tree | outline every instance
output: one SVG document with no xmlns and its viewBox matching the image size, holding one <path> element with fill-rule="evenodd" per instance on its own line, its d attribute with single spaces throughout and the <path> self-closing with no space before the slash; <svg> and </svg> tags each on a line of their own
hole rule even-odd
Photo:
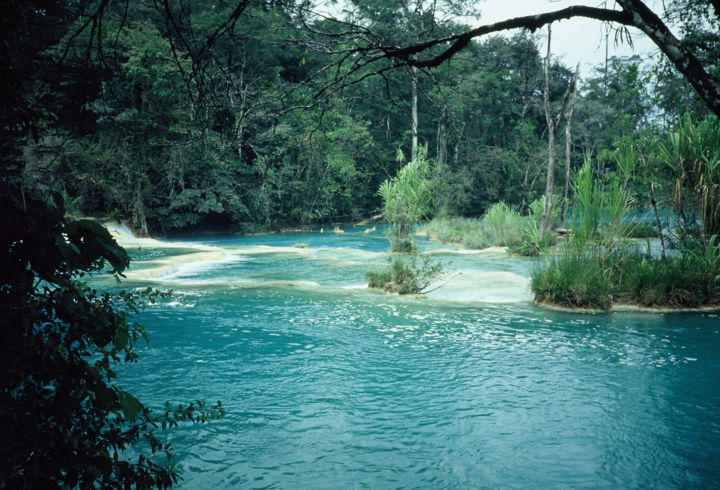
<svg viewBox="0 0 720 490">
<path fill-rule="evenodd" d="M 569 95 L 574 92 L 578 76 L 578 70 L 576 69 L 575 74 L 565 93 L 561 107 L 555 119 L 552 118 L 550 106 L 549 93 L 549 72 L 551 48 L 551 28 L 549 24 L 548 29 L 548 39 L 547 54 L 545 59 L 544 72 L 545 87 L 544 88 L 544 105 L 545 113 L 548 129 L 548 164 L 547 168 L 545 196 L 543 210 L 538 228 L 539 234 L 541 240 L 549 224 L 550 219 L 554 187 L 555 165 L 555 133 L 564 115 L 568 100 Z"/>
<path fill-rule="evenodd" d="M 369 22 L 372 29 L 381 36 L 384 42 L 397 43 L 417 42 L 431 33 L 438 33 L 447 32 L 448 20 L 443 18 L 443 13 L 449 11 L 457 12 L 466 11 L 467 0 L 445 0 L 440 2 L 424 0 L 381 0 L 354 0 L 350 3 L 356 8 L 351 18 L 360 23 Z M 419 139 L 418 92 L 421 72 L 415 67 L 411 67 L 409 72 L 411 90 L 410 109 L 411 160 L 415 160 L 418 153 Z"/>
<path fill-rule="evenodd" d="M 48 49 L 65 36 L 78 37 L 101 16 L 108 2 L 63 2 L 33 0 L 6 4 L 0 15 L 0 60 L 7 69 L 0 78 L 3 106 L 0 115 L 0 205 L 5 213 L 0 242 L 0 324 L 3 332 L 4 352 L 0 359 L 0 430 L 4 439 L 0 449 L 0 488 L 129 488 L 166 487 L 177 481 L 178 473 L 170 460 L 158 460 L 156 454 L 170 456 L 172 447 L 159 441 L 155 431 L 188 419 L 199 423 L 223 412 L 220 404 L 207 410 L 198 402 L 175 409 L 168 407 L 158 416 L 115 382 L 116 363 L 136 361 L 135 343 L 146 336 L 143 328 L 129 320 L 147 301 L 154 301 L 163 294 L 149 290 L 142 293 L 100 293 L 83 284 L 82 277 L 106 268 L 119 279 L 130 258 L 101 225 L 93 221 L 66 219 L 63 199 L 57 191 L 32 192 L 23 188 L 23 146 L 30 137 L 38 141 L 42 133 L 58 127 L 67 132 L 82 132 L 87 121 L 85 106 L 101 78 L 93 67 L 76 65 L 73 70 L 61 70 L 62 58 L 48 59 Z M 68 77 L 55 87 L 46 76 L 56 70 Z M 92 32 L 86 39 L 90 47 L 96 39 Z"/>
<path fill-rule="evenodd" d="M 176 425 L 178 420 L 204 421 L 223 410 L 220 405 L 205 411 L 201 402 L 175 411 L 168 409 L 159 417 L 114 382 L 116 363 L 137 361 L 133 346 L 139 340 L 147 337 L 143 328 L 128 319 L 147 301 L 154 302 L 161 293 L 148 290 L 142 293 L 100 293 L 84 285 L 77 277 L 102 269 L 108 263 L 113 274 L 120 276 L 129 263 L 129 258 L 100 224 L 90 220 L 65 221 L 62 199 L 55 195 L 51 204 L 6 188 L 0 200 L 5 213 L 5 230 L 0 241 L 0 324 L 3 328 L 5 353 L 0 359 L 0 428 L 3 434 L 3 443 L 0 449 L 0 486 L 11 488 L 90 487 L 121 488 L 129 485 L 167 487 L 178 480 L 178 472 L 170 463 L 171 447 L 159 441 L 154 432 L 161 426 Z M 119 453 L 142 442 L 152 454 L 160 452 L 167 457 L 165 463 L 140 452 L 136 458 L 118 457 Z"/>
<path fill-rule="evenodd" d="M 641 130 L 650 124 L 652 116 L 652 104 L 653 90 L 649 75 L 642 67 L 640 58 L 636 56 L 629 57 L 610 57 L 607 62 L 607 69 L 596 67 L 593 76 L 587 78 L 583 85 L 582 96 L 578 103 L 578 119 L 584 122 L 577 128 L 578 143 L 585 153 L 599 155 L 602 150 L 611 148 L 622 135 L 629 135 Z"/>
<path fill-rule="evenodd" d="M 432 209 L 432 196 L 430 184 L 428 177 L 428 161 L 421 150 L 416 158 L 400 169 L 395 177 L 387 180 L 380 186 L 379 193 L 383 200 L 385 217 L 391 226 L 390 239 L 392 252 L 410 252 L 414 247 L 410 236 L 411 228 L 429 215 Z"/>
</svg>

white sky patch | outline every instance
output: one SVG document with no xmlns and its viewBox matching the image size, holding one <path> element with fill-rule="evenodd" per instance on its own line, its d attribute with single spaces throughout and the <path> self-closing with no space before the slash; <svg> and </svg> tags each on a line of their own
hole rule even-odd
<svg viewBox="0 0 720 490">
<path fill-rule="evenodd" d="M 581 62 L 581 75 L 589 76 L 591 68 L 604 63 L 605 55 L 605 41 L 606 27 L 604 23 L 598 20 L 582 18 L 573 18 L 552 24 L 552 55 L 561 59 L 570 68 Z M 583 5 L 597 7 L 613 8 L 614 1 L 605 2 L 573 0 L 485 0 L 477 5 L 481 12 L 481 19 L 467 19 L 471 26 L 489 24 L 516 17 L 538 14 L 558 10 L 575 5 Z M 642 32 L 634 28 L 630 28 L 634 48 L 625 43 L 615 46 L 615 33 L 611 29 L 608 40 L 608 56 L 623 56 L 638 55 L 645 59 L 656 53 L 656 47 Z M 540 52 L 544 58 L 546 51 L 547 28 L 536 31 L 541 34 L 540 41 Z M 651 1 L 647 4 L 653 9 L 657 2 Z"/>
<path fill-rule="evenodd" d="M 573 69 L 577 63 L 581 63 L 581 77 L 592 75 L 592 69 L 604 64 L 606 49 L 606 25 L 597 20 L 578 17 L 553 23 L 552 28 L 552 55 L 564 63 L 569 69 Z M 480 12 L 480 17 L 470 17 L 458 20 L 472 28 L 518 17 L 549 12 L 576 5 L 616 9 L 612 0 L 603 1 L 571 0 L 481 0 L 474 5 Z M 639 55 L 643 60 L 647 61 L 658 53 L 657 48 L 642 32 L 634 28 L 629 28 L 634 47 L 629 46 L 626 42 L 616 45 L 614 29 L 609 32 L 607 47 L 608 56 L 622 56 Z M 343 0 L 317 0 L 315 10 L 331 16 L 340 16 L 345 4 Z M 545 57 L 546 49 L 547 29 L 543 28 L 537 31 L 541 56 Z M 647 5 L 657 13 L 661 13 L 661 3 L 657 0 L 648 0 Z M 512 34 L 512 30 L 505 34 Z"/>
</svg>

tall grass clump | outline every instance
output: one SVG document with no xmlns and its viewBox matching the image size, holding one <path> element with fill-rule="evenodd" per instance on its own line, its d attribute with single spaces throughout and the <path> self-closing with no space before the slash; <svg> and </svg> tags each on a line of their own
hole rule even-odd
<svg viewBox="0 0 720 490">
<path fill-rule="evenodd" d="M 522 216 L 513 208 L 502 202 L 494 204 L 480 219 L 475 218 L 447 217 L 442 218 L 436 217 L 424 227 L 425 233 L 430 237 L 444 242 L 457 243 L 469 249 L 482 249 L 494 246 L 512 246 L 520 242 L 523 231 L 523 227 L 527 218 Z"/>
<path fill-rule="evenodd" d="M 520 238 L 516 243 L 511 245 L 509 251 L 514 254 L 526 256 L 535 256 L 540 255 L 546 251 L 557 242 L 557 236 L 553 233 L 547 232 L 540 234 L 540 223 L 544 206 L 545 197 L 540 197 L 529 204 L 530 215 L 524 221 L 522 225 Z M 555 223 L 558 217 L 559 201 L 558 196 L 553 196 L 553 202 L 549 222 Z"/>
</svg>

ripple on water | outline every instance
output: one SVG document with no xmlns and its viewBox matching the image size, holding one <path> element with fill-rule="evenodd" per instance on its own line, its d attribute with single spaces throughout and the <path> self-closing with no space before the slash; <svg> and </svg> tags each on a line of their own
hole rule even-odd
<svg viewBox="0 0 720 490">
<path fill-rule="evenodd" d="M 122 368 L 121 382 L 142 399 L 160 407 L 165 400 L 222 399 L 228 416 L 208 425 L 182 427 L 170 435 L 184 471 L 184 488 L 227 487 L 527 487 L 714 487 L 720 479 L 720 326 L 717 315 L 654 315 L 624 313 L 588 316 L 542 310 L 522 302 L 506 305 L 470 303 L 448 305 L 438 300 L 424 301 L 353 290 L 330 293 L 324 289 L 275 287 L 237 288 L 217 285 L 200 290 L 186 287 L 170 300 L 149 309 L 139 317 L 149 327 L 152 343 L 142 347 L 140 363 Z"/>
</svg>

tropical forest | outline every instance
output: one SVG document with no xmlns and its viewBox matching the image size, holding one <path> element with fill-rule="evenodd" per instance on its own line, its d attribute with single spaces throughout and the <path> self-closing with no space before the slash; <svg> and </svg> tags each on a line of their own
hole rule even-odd
<svg viewBox="0 0 720 490">
<path fill-rule="evenodd" d="M 420 0 L 31 0 L 3 2 L 0 16 L 0 211 L 0 323 L 4 336 L 0 375 L 0 489 L 91 488 L 715 488 L 720 480 L 720 4 L 715 0 L 516 1 Z M 567 55 L 573 49 L 585 49 L 582 61 Z"/>
</svg>

